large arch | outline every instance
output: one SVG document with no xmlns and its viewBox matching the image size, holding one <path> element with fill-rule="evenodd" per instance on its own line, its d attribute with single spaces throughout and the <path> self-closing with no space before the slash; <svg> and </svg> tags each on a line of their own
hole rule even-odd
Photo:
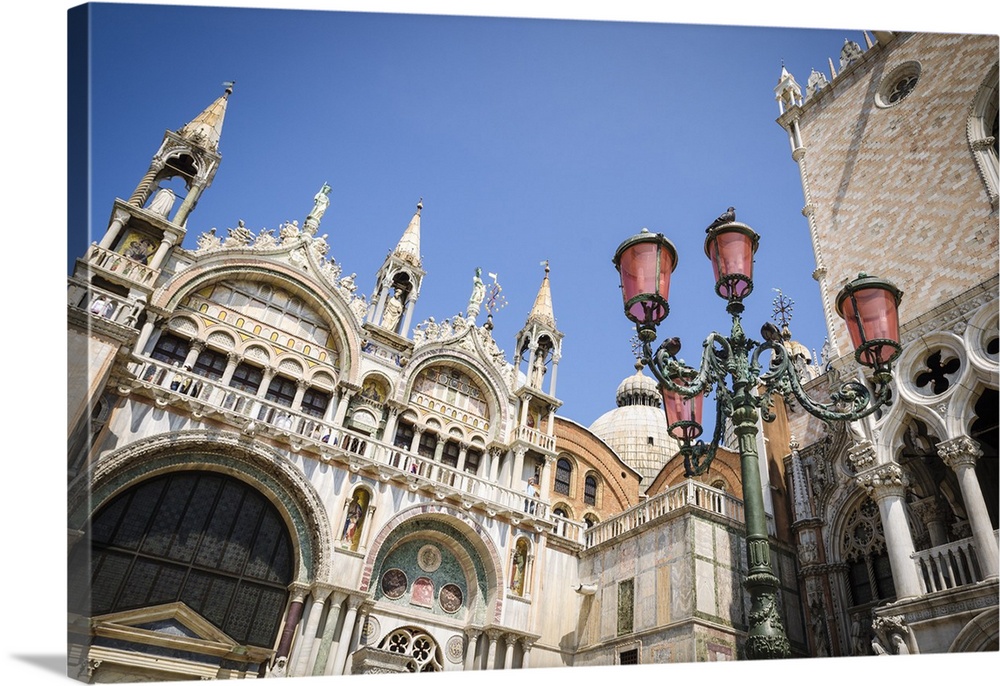
<svg viewBox="0 0 1000 686">
<path fill-rule="evenodd" d="M 486 585 L 486 610 L 485 623 L 500 623 L 502 616 L 503 588 L 503 562 L 496 547 L 480 524 L 463 511 L 442 504 L 424 503 L 409 508 L 400 512 L 382 527 L 372 541 L 364 563 L 360 591 L 367 592 L 378 582 L 373 577 L 382 561 L 396 542 L 394 531 L 408 522 L 418 519 L 430 522 L 438 521 L 457 531 L 473 548 L 483 565 Z"/>
<path fill-rule="evenodd" d="M 1000 646 L 1000 617 L 995 608 L 984 611 L 969 621 L 956 637 L 949 648 L 948 652 L 974 652 L 997 651 Z"/>
<path fill-rule="evenodd" d="M 332 330 L 341 344 L 338 354 L 337 365 L 345 381 L 357 384 L 360 374 L 360 363 L 361 341 L 356 319 L 343 297 L 319 283 L 302 278 L 302 272 L 283 262 L 268 260 L 264 261 L 259 257 L 252 263 L 234 263 L 233 257 L 220 250 L 178 274 L 175 278 L 153 293 L 148 306 L 153 312 L 172 313 L 187 296 L 207 286 L 230 279 L 267 281 L 301 298 L 329 321 Z"/>
<path fill-rule="evenodd" d="M 97 462 L 75 479 L 68 492 L 68 523 L 70 530 L 83 531 L 92 515 L 119 493 L 151 477 L 174 471 L 215 471 L 231 475 L 253 486 L 276 507 L 292 535 L 295 563 L 294 580 L 303 583 L 330 582 L 333 554 L 332 531 L 326 510 L 318 493 L 297 468 L 274 450 L 244 435 L 218 430 L 191 430 L 165 433 L 138 441 L 115 451 Z"/>
</svg>

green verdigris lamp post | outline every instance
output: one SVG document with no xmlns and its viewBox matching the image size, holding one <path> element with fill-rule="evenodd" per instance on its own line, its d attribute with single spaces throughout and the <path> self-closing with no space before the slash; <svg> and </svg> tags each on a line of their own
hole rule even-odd
<svg viewBox="0 0 1000 686">
<path fill-rule="evenodd" d="M 653 352 L 657 326 L 667 317 L 670 279 L 679 259 L 674 245 L 662 235 L 643 231 L 621 243 L 612 260 L 620 275 L 626 317 L 635 323 L 643 352 L 642 361 L 652 370 L 662 393 L 669 432 L 681 442 L 687 477 L 706 472 L 723 437 L 726 418 L 732 421 L 740 456 L 745 515 L 748 573 L 744 583 L 751 600 L 748 631 L 744 652 L 747 659 L 785 658 L 790 656 L 790 646 L 776 608 L 778 581 L 772 570 L 756 443 L 757 418 L 772 422 L 773 393 L 795 400 L 808 412 L 826 421 L 855 421 L 890 404 L 891 363 L 900 355 L 897 309 L 903 293 L 889 282 L 862 274 L 838 293 L 837 312 L 845 319 L 858 363 L 873 369 L 874 394 L 860 381 L 845 381 L 831 391 L 831 403 L 821 404 L 808 397 L 776 327 L 769 322 L 762 327 L 763 344 L 748 338 L 742 327 L 743 300 L 751 293 L 753 260 L 760 238 L 748 225 L 732 221 L 709 227 L 704 249 L 714 268 L 716 293 L 726 301 L 733 322 L 729 337 L 713 332 L 706 337 L 700 369 L 689 367 L 676 357 L 681 345 L 678 337 L 667 339 Z M 717 417 L 711 444 L 696 441 L 702 432 L 701 419 L 702 399 L 715 388 Z M 767 371 L 761 375 L 760 355 L 770 352 Z"/>
</svg>

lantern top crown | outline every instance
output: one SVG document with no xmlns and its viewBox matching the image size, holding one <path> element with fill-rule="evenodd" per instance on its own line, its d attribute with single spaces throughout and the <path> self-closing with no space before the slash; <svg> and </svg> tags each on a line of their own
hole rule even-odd
<svg viewBox="0 0 1000 686">
<path fill-rule="evenodd" d="M 614 266 L 619 267 L 621 256 L 628 248 L 637 243 L 648 242 L 655 242 L 660 243 L 668 249 L 673 259 L 674 268 L 676 268 L 677 260 L 677 252 L 673 243 L 662 234 L 649 232 L 649 229 L 644 227 L 639 233 L 632 236 L 621 243 L 614 254 L 613 260 Z"/>
<path fill-rule="evenodd" d="M 705 231 L 707 234 L 704 247 L 706 256 L 711 258 L 710 245 L 714 238 L 722 233 L 734 232 L 739 232 L 745 235 L 750 239 L 752 248 L 752 254 L 756 252 L 759 246 L 760 236 L 748 225 L 741 222 L 733 221 L 711 227 Z"/>
<path fill-rule="evenodd" d="M 880 288 L 889 292 L 893 295 L 897 308 L 901 302 L 903 291 L 890 282 L 879 277 L 869 275 L 864 272 L 860 272 L 856 278 L 845 285 L 836 298 L 836 310 L 839 316 L 843 317 L 843 302 L 853 293 L 868 288 Z"/>
</svg>

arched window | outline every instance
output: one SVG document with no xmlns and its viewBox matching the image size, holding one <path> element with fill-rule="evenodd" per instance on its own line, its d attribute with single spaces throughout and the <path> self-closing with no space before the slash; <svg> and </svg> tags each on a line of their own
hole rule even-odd
<svg viewBox="0 0 1000 686">
<path fill-rule="evenodd" d="M 291 407 L 296 393 L 296 382 L 286 377 L 279 375 L 275 375 L 271 381 L 265 396 L 265 399 L 286 407 Z"/>
<path fill-rule="evenodd" d="M 852 598 L 851 605 L 854 606 L 895 599 L 895 592 L 881 519 L 877 506 L 874 501 L 866 497 L 850 516 L 841 535 L 844 558 L 848 565 L 848 579 Z"/>
<path fill-rule="evenodd" d="M 331 398 L 331 393 L 310 387 L 306 389 L 303 395 L 301 406 L 301 411 L 306 414 L 319 418 L 323 417 L 329 405 Z"/>
<path fill-rule="evenodd" d="M 557 462 L 553 490 L 557 493 L 568 496 L 570 492 L 570 486 L 572 470 L 572 466 L 570 462 L 567 458 L 560 458 Z"/>
<path fill-rule="evenodd" d="M 592 514 L 588 513 L 588 514 L 584 516 L 584 523 L 588 529 L 594 526 L 598 523 L 598 519 Z"/>
<path fill-rule="evenodd" d="M 240 643 L 272 648 L 287 600 L 287 585 L 293 580 L 293 551 L 290 536 L 279 513 L 269 500 L 246 483 L 224 474 L 186 471 L 150 478 L 115 497 L 94 515 L 89 525 L 90 545 L 77 545 L 71 556 L 70 571 L 90 578 L 90 605 L 73 609 L 93 616 L 181 601 Z M 87 583 L 86 579 L 71 580 L 71 584 Z"/>
<path fill-rule="evenodd" d="M 172 334 L 164 333 L 159 338 L 151 354 L 152 359 L 160 360 L 170 365 L 176 363 L 178 366 L 183 364 L 190 348 L 190 341 L 184 339 Z"/>
<path fill-rule="evenodd" d="M 227 366 L 227 356 L 217 351 L 205 348 L 200 353 L 194 365 L 193 370 L 194 373 L 213 380 L 217 380 L 221 379 Z"/>
<path fill-rule="evenodd" d="M 597 479 L 594 475 L 588 474 L 585 479 L 584 496 L 584 501 L 586 505 L 596 506 L 597 492 L 598 484 Z"/>
<path fill-rule="evenodd" d="M 998 125 L 1000 125 L 1000 113 L 998 113 L 998 68 L 995 64 L 981 84 L 972 104 L 967 123 L 967 137 L 981 176 L 985 184 L 991 201 L 996 204 L 1000 183 L 1000 163 L 998 163 Z"/>
<path fill-rule="evenodd" d="M 256 394 L 263 379 L 263 372 L 260 368 L 244 362 L 238 365 L 235 370 L 230 382 L 230 386 L 237 389 L 252 394 Z"/>
</svg>

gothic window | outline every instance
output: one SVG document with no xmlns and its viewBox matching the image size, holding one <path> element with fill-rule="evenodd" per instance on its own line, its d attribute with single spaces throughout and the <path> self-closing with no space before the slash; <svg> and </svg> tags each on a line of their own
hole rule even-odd
<svg viewBox="0 0 1000 686">
<path fill-rule="evenodd" d="M 584 488 L 584 501 L 586 505 L 596 506 L 597 492 L 597 478 L 593 475 L 587 475 Z"/>
<path fill-rule="evenodd" d="M 915 383 L 918 389 L 922 389 L 922 393 L 937 395 L 943 393 L 951 386 L 951 382 L 955 378 L 961 367 L 959 359 L 952 357 L 946 360 L 942 358 L 944 351 L 939 349 L 927 357 L 924 363 L 924 370 L 916 376 Z"/>
<path fill-rule="evenodd" d="M 263 379 L 263 372 L 260 368 L 244 362 L 238 365 L 235 370 L 230 382 L 230 386 L 238 390 L 241 390 L 251 394 L 256 394 Z"/>
<path fill-rule="evenodd" d="M 588 513 L 588 514 L 584 516 L 584 523 L 588 529 L 594 527 L 598 523 L 598 519 L 592 514 Z"/>
<path fill-rule="evenodd" d="M 990 198 L 994 203 L 998 195 L 998 176 L 1000 176 L 1000 160 L 998 160 L 998 127 L 1000 120 L 998 113 L 998 68 L 995 64 L 981 84 L 973 101 L 967 124 L 967 135 L 977 166 L 986 186 Z"/>
<path fill-rule="evenodd" d="M 412 627 L 404 627 L 394 631 L 382 641 L 379 647 L 386 651 L 412 657 L 413 661 L 408 667 L 409 671 L 430 672 L 442 671 L 442 664 L 440 650 L 432 637 L 422 630 Z"/>
<path fill-rule="evenodd" d="M 413 386 L 413 394 L 423 394 L 440 401 L 453 408 L 467 412 L 485 420 L 489 420 L 489 411 L 484 394 L 474 380 L 468 375 L 454 368 L 436 367 L 422 371 Z"/>
<path fill-rule="evenodd" d="M 151 354 L 152 358 L 166 363 L 170 365 L 174 364 L 183 365 L 190 347 L 189 341 L 172 334 L 163 333 L 159 338 Z"/>
<path fill-rule="evenodd" d="M 286 407 L 291 407 L 296 394 L 297 383 L 281 375 L 275 375 L 271 381 L 265 395 L 265 399 Z"/>
<path fill-rule="evenodd" d="M 115 497 L 94 515 L 89 525 L 91 546 L 77 545 L 71 557 L 71 583 L 88 583 L 82 576 L 89 576 L 91 606 L 73 608 L 92 616 L 182 601 L 238 642 L 272 649 L 287 600 L 287 586 L 294 577 L 294 559 L 290 536 L 279 513 L 267 498 L 239 479 L 218 473 L 176 472 L 146 480 Z"/>
<path fill-rule="evenodd" d="M 901 102 L 913 92 L 917 85 L 922 68 L 918 62 L 910 61 L 898 66 L 882 79 L 875 100 L 877 106 L 885 108 L 894 106 Z"/>
<path fill-rule="evenodd" d="M 301 411 L 313 417 L 322 418 L 325 414 L 331 399 L 331 393 L 313 388 L 307 388 L 304 393 L 301 404 Z"/>
<path fill-rule="evenodd" d="M 618 583 L 617 632 L 619 636 L 632 633 L 634 629 L 634 579 L 628 579 Z"/>
<path fill-rule="evenodd" d="M 567 458 L 560 458 L 557 462 L 556 467 L 554 484 L 553 488 L 554 492 L 569 496 L 572 471 L 572 466 L 570 462 Z"/>
<path fill-rule="evenodd" d="M 848 566 L 848 579 L 852 596 L 851 605 L 855 606 L 893 599 L 895 594 L 881 519 L 877 506 L 871 498 L 866 497 L 862 503 L 851 513 L 841 535 L 841 544 L 843 557 Z"/>
<path fill-rule="evenodd" d="M 228 359 L 226 355 L 217 351 L 205 348 L 200 353 L 194 365 L 193 370 L 194 373 L 213 380 L 217 380 L 221 379 L 227 366 Z"/>
</svg>

